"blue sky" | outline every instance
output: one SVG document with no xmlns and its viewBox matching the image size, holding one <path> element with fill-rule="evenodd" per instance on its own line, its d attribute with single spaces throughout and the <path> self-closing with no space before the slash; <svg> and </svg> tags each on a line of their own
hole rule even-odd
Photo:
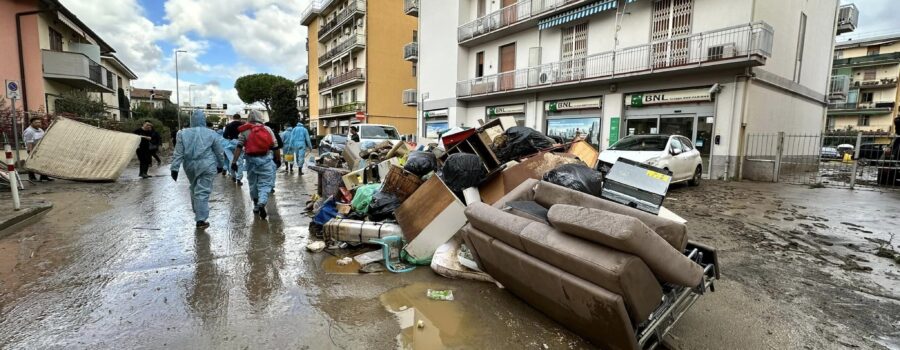
<svg viewBox="0 0 900 350">
<path fill-rule="evenodd" d="M 192 99 L 195 105 L 228 103 L 231 113 L 244 106 L 233 88 L 235 78 L 252 73 L 271 73 L 294 79 L 305 73 L 306 57 L 305 44 L 306 28 L 299 24 L 299 13 L 308 5 L 308 0 L 125 0 L 106 1 L 85 0 L 61 0 L 64 4 L 116 50 L 116 55 L 138 75 L 139 79 L 132 84 L 137 87 L 175 90 L 174 50 L 181 49 L 189 51 L 178 56 L 181 103 Z"/>
</svg>

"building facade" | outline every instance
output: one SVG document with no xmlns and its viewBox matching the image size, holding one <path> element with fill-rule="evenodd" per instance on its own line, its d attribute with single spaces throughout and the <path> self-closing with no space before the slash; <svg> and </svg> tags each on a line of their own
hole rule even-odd
<svg viewBox="0 0 900 350">
<path fill-rule="evenodd" d="M 419 3 L 420 32 L 418 93 L 421 105 L 419 136 L 436 137 L 439 131 L 456 126 L 473 127 L 500 116 L 513 116 L 520 124 L 566 139 L 581 134 L 602 151 L 621 138 L 633 134 L 680 134 L 690 138 L 703 157 L 702 174 L 715 178 L 734 178 L 745 134 L 781 131 L 801 133 L 821 131 L 825 119 L 826 97 L 838 6 L 838 0 L 813 2 L 762 0 L 681 0 L 523 1 L 449 0 Z"/>
<path fill-rule="evenodd" d="M 415 107 L 403 102 L 404 91 L 415 88 L 416 65 L 404 60 L 404 47 L 416 39 L 417 22 L 415 18 L 404 14 L 404 0 L 326 0 L 314 2 L 301 14 L 302 24 L 308 28 L 308 65 L 310 126 L 318 136 L 331 133 L 345 134 L 353 123 L 368 123 L 393 125 L 403 134 L 414 134 L 416 129 L 416 116 Z"/>
<path fill-rule="evenodd" d="M 304 75 L 294 81 L 296 89 L 296 95 L 297 107 L 299 120 L 302 124 L 308 122 L 309 116 L 309 87 L 308 76 Z"/>
<path fill-rule="evenodd" d="M 860 131 L 887 135 L 894 133 L 893 118 L 900 113 L 900 107 L 897 103 L 900 92 L 897 87 L 900 76 L 900 34 L 838 43 L 835 48 L 832 72 L 832 89 L 829 96 L 833 103 L 829 104 L 828 116 L 825 131 Z"/>
<path fill-rule="evenodd" d="M 0 2 L 0 43 L 5 51 L 4 64 L 0 65 L 0 79 L 20 80 L 22 95 L 19 107 L 27 111 L 40 111 L 56 113 L 56 101 L 69 91 L 80 90 L 88 92 L 91 97 L 105 102 L 108 106 L 107 117 L 118 119 L 127 114 L 130 82 L 138 77 L 127 66 L 112 54 L 116 51 L 57 0 L 16 0 Z"/>
<path fill-rule="evenodd" d="M 143 106 L 152 109 L 160 109 L 170 105 L 175 105 L 171 100 L 172 95 L 172 91 L 159 89 L 148 89 L 133 87 L 132 86 L 130 95 L 132 99 L 131 103 L 133 107 Z"/>
</svg>

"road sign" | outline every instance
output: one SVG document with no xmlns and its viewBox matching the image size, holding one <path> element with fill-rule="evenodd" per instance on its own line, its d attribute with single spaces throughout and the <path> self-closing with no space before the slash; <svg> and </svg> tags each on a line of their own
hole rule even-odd
<svg viewBox="0 0 900 350">
<path fill-rule="evenodd" d="M 364 121 L 366 118 L 365 113 L 364 113 L 360 111 L 358 112 L 356 112 L 356 119 L 360 121 Z"/>
<path fill-rule="evenodd" d="M 5 84 L 6 88 L 6 97 L 10 99 L 19 99 L 20 97 L 19 86 L 19 82 L 18 81 L 10 80 L 6 80 Z"/>
</svg>

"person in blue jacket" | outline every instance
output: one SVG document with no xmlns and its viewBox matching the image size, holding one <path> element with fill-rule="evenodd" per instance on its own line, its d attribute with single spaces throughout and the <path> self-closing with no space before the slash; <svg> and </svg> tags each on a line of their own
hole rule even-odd
<svg viewBox="0 0 900 350">
<path fill-rule="evenodd" d="M 285 130 L 281 132 L 281 137 L 284 143 L 284 147 L 283 154 L 293 154 L 291 148 L 290 150 L 291 145 L 290 141 L 291 139 L 293 127 L 296 124 L 292 121 Z M 285 161 L 284 163 L 285 167 L 285 172 L 293 172 L 293 162 L 289 162 Z"/>
<path fill-rule="evenodd" d="M 307 149 L 312 149 L 311 139 L 308 131 L 302 124 L 298 123 L 292 130 L 290 141 L 290 149 L 294 154 L 294 161 L 298 170 L 298 174 L 302 175 L 303 171 L 304 159 Z"/>
<path fill-rule="evenodd" d="M 190 184 L 192 207 L 195 214 L 196 227 L 203 230 L 211 225 L 207 221 L 209 214 L 209 207 L 208 203 L 215 175 L 222 172 L 225 164 L 224 150 L 221 146 L 220 137 L 217 133 L 207 127 L 205 113 L 201 110 L 195 110 L 191 118 L 190 127 L 179 131 L 176 136 L 176 145 L 170 169 L 173 180 L 177 181 L 180 168 L 184 169 Z"/>
</svg>

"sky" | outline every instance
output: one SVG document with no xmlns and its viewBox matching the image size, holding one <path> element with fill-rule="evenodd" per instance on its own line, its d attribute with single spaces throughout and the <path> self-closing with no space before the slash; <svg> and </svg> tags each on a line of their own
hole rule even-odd
<svg viewBox="0 0 900 350">
<path fill-rule="evenodd" d="M 176 83 L 174 52 L 178 48 L 188 52 L 178 54 L 180 96 L 182 104 L 192 98 L 194 105 L 204 106 L 208 103 L 228 104 L 228 112 L 235 112 L 244 106 L 233 86 L 239 76 L 256 73 L 272 73 L 293 80 L 304 74 L 307 60 L 305 46 L 306 28 L 300 25 L 300 15 L 310 0 L 122 0 L 108 1 L 86 0 L 60 0 L 63 4 L 113 48 L 116 56 L 137 74 L 139 79 L 133 82 L 134 87 L 173 90 L 173 103 Z"/>
</svg>

